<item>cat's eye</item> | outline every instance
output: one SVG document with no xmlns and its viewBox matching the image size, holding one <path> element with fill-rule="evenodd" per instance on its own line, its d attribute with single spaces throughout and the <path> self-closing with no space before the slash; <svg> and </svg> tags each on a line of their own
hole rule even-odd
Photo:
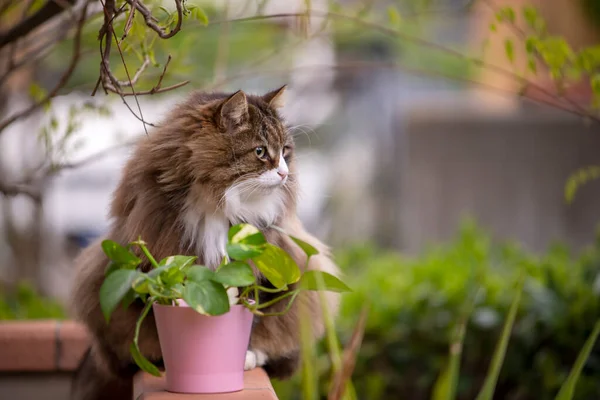
<svg viewBox="0 0 600 400">
<path fill-rule="evenodd" d="M 282 154 L 284 158 L 288 156 L 290 156 L 289 155 L 291 151 L 291 146 L 287 146 L 287 145 L 283 147 L 283 149 Z"/>
<path fill-rule="evenodd" d="M 267 153 L 265 148 L 263 147 L 257 147 L 255 150 L 255 152 L 258 158 L 263 159 L 266 157 Z"/>
</svg>

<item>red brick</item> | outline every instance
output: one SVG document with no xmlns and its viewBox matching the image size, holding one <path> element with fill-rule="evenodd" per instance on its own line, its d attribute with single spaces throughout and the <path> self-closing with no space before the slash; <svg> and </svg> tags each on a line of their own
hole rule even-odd
<svg viewBox="0 0 600 400">
<path fill-rule="evenodd" d="M 89 347 L 89 336 L 87 331 L 83 325 L 72 321 L 64 321 L 60 323 L 59 334 L 60 343 L 59 347 L 60 351 L 57 368 L 64 371 L 72 371 L 76 369 L 82 357 Z"/>
<path fill-rule="evenodd" d="M 30 321 L 26 322 L 16 321 L 0 322 L 0 371 L 40 371 L 55 370 L 57 357 L 56 352 L 57 321 Z"/>
<path fill-rule="evenodd" d="M 45 321 L 9 321 L 0 323 L 0 371 L 22 372 L 33 371 L 73 371 L 77 366 L 82 356 L 89 344 L 89 339 L 84 327 L 72 321 L 62 321 L 49 320 Z"/>
</svg>

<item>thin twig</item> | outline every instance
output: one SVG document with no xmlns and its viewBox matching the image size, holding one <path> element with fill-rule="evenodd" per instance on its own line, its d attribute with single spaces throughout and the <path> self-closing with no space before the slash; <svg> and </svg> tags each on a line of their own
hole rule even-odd
<svg viewBox="0 0 600 400">
<path fill-rule="evenodd" d="M 153 94 L 160 90 L 164 76 L 165 76 L 168 66 L 172 58 L 170 54 L 168 56 L 167 62 L 166 62 L 162 72 L 157 83 L 151 90 L 151 94 Z"/>
<path fill-rule="evenodd" d="M 135 95 L 139 96 L 146 95 L 150 95 L 162 93 L 177 89 L 190 83 L 190 80 L 186 80 L 170 86 L 156 90 L 154 88 L 150 90 L 142 91 L 140 91 L 134 94 L 135 93 L 122 93 L 123 97 L 127 97 Z M 148 123 L 149 125 L 153 126 L 155 126 L 149 123 Z"/>
<path fill-rule="evenodd" d="M 131 8 L 124 28 L 124 32 L 121 38 L 122 42 L 127 36 L 133 24 L 133 20 L 134 18 L 138 0 L 132 0 Z"/>
<path fill-rule="evenodd" d="M 131 78 L 125 61 L 124 56 L 119 43 L 116 39 L 115 42 L 118 51 L 129 82 L 129 88 L 130 86 L 132 91 L 139 113 L 141 121 L 142 120 L 145 133 L 148 134 L 146 123 L 144 119 L 142 110 L 139 101 L 135 92 L 134 83 Z M 110 28 L 114 36 L 116 36 L 113 26 L 111 24 Z"/>
<path fill-rule="evenodd" d="M 0 34 L 0 48 L 17 40 L 25 36 L 38 27 L 54 17 L 56 15 L 64 11 L 63 6 L 54 1 L 49 1 L 42 6 L 39 10 L 32 15 L 24 19 L 7 31 Z M 75 2 L 75 0 L 65 0 L 62 2 L 72 6 Z"/>
<path fill-rule="evenodd" d="M 119 86 L 122 87 L 131 87 L 136 84 L 139 79 L 141 75 L 151 62 L 149 57 L 145 55 L 144 61 L 140 67 L 138 69 L 131 80 L 125 81 L 118 81 Z"/>
<path fill-rule="evenodd" d="M 41 199 L 41 191 L 39 188 L 43 187 L 53 178 L 65 170 L 76 169 L 97 161 L 119 150 L 128 148 L 136 144 L 139 138 L 135 138 L 124 143 L 119 144 L 106 148 L 80 160 L 68 163 L 52 164 L 37 169 L 44 169 L 37 174 L 37 178 L 33 176 L 20 182 L 14 183 L 4 183 L 0 181 L 0 192 L 6 196 L 25 195 L 37 201 Z"/>
<path fill-rule="evenodd" d="M 311 70 L 315 69 L 350 70 L 386 69 L 399 70 L 415 75 L 446 79 L 452 81 L 456 81 L 474 85 L 495 93 L 501 95 L 512 97 L 517 96 L 525 100 L 559 109 L 577 116 L 589 118 L 600 123 L 600 118 L 599 118 L 587 112 L 583 113 L 568 107 L 566 105 L 535 97 L 531 97 L 524 93 L 520 94 L 508 89 L 500 88 L 490 84 L 462 77 L 451 75 L 436 71 L 430 71 L 403 66 L 392 62 L 349 62 L 344 64 L 334 65 L 314 65 L 291 68 L 263 70 L 255 70 L 233 75 L 222 81 L 210 86 L 205 89 L 215 90 L 231 82 L 250 76 L 254 76 L 258 74 L 285 74 L 294 71 Z"/>
<path fill-rule="evenodd" d="M 176 35 L 180 30 L 182 25 L 183 17 L 183 9 L 182 0 L 174 0 L 177 11 L 178 16 L 176 26 L 168 33 L 161 27 L 156 23 L 156 18 L 152 14 L 150 10 L 140 1 L 132 0 L 126 0 L 131 6 L 136 8 L 140 13 L 144 17 L 146 25 L 157 33 L 160 38 L 164 39 L 168 39 Z"/>
<path fill-rule="evenodd" d="M 65 86 L 72 74 L 79 60 L 81 49 L 81 38 L 84 24 L 86 19 L 87 9 L 90 1 L 86 1 L 82 8 L 80 17 L 77 26 L 73 46 L 73 52 L 70 63 L 57 84 L 43 99 L 33 104 L 24 110 L 0 122 L 0 134 L 12 123 L 22 118 L 29 116 L 41 106 L 49 101 L 58 94 L 59 91 Z"/>
<path fill-rule="evenodd" d="M 335 19 L 352 22 L 367 28 L 373 29 L 389 36 L 400 38 L 406 41 L 414 43 L 423 47 L 428 48 L 468 61 L 481 68 L 485 68 L 514 80 L 522 84 L 524 83 L 551 98 L 558 98 L 555 95 L 543 87 L 533 82 L 528 81 L 511 71 L 496 65 L 488 63 L 483 60 L 467 56 L 456 50 L 451 49 L 430 41 L 400 31 L 396 29 L 383 26 L 374 22 L 367 21 L 358 17 L 351 16 L 332 12 L 313 11 L 310 14 L 318 17 Z M 234 22 L 244 22 L 283 18 L 294 18 L 306 16 L 305 12 L 301 13 L 283 13 L 246 17 L 228 20 L 224 20 L 212 21 L 211 24 L 218 24 Z M 599 123 L 600 119 L 579 106 L 577 106 L 576 114 L 585 116 Z M 542 100 L 541 102 L 552 105 L 557 104 Z M 571 102 L 573 101 L 564 96 L 567 101 Z"/>
</svg>

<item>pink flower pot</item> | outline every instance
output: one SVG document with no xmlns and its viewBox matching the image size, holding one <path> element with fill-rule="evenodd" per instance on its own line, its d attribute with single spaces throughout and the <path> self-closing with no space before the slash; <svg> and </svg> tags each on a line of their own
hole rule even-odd
<svg viewBox="0 0 600 400">
<path fill-rule="evenodd" d="M 246 352 L 248 348 L 253 316 L 251 312 L 241 305 L 232 306 L 229 312 L 220 316 L 203 316 L 185 304 L 176 307 L 160 305 L 155 303 L 153 307 L 166 373 L 166 389 L 171 392 L 186 393 L 220 393 L 240 391 L 244 386 L 244 368 Z"/>
</svg>

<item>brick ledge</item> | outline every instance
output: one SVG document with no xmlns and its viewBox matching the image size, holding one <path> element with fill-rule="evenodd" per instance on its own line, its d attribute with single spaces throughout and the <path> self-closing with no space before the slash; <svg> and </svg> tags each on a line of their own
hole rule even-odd
<svg viewBox="0 0 600 400">
<path fill-rule="evenodd" d="M 2 355 L 0 359 L 0 372 L 25 372 L 74 371 L 78 365 L 89 344 L 89 337 L 86 330 L 82 325 L 72 321 L 44 320 L 33 320 L 29 321 L 0 321 L 0 347 Z"/>
<path fill-rule="evenodd" d="M 258 368 L 244 373 L 244 390 L 238 392 L 218 394 L 180 394 L 167 392 L 165 389 L 165 381 L 164 377 L 160 378 L 144 373 L 137 376 L 135 382 L 134 399 L 139 400 L 205 400 L 209 399 L 214 400 L 278 400 L 267 374 L 263 369 Z"/>
</svg>

